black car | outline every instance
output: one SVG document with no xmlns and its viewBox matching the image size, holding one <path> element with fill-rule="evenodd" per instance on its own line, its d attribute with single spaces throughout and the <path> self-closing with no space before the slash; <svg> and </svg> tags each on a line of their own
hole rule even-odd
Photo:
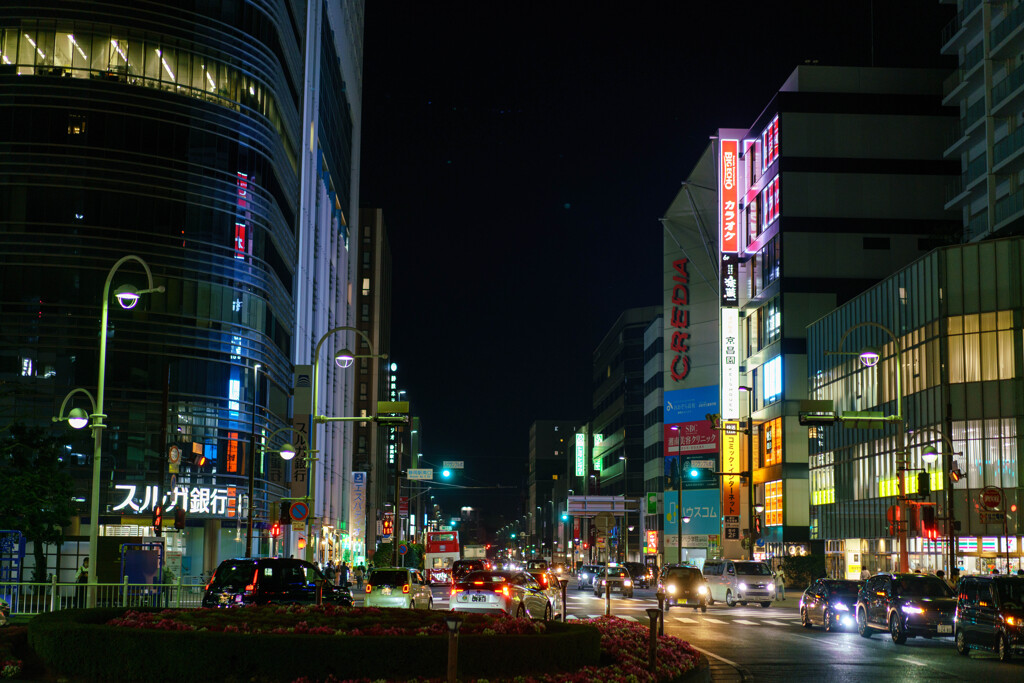
<svg viewBox="0 0 1024 683">
<path fill-rule="evenodd" d="M 600 572 L 603 572 L 604 568 L 602 565 L 590 564 L 584 564 L 579 570 L 577 574 L 577 589 L 581 590 L 593 588 L 593 580 L 595 575 Z"/>
<path fill-rule="evenodd" d="M 659 595 L 664 596 L 665 611 L 668 611 L 672 605 L 683 606 L 692 606 L 695 610 L 699 608 L 705 613 L 710 600 L 710 592 L 707 582 L 699 568 L 688 565 L 671 564 L 662 567 L 658 588 Z"/>
<path fill-rule="evenodd" d="M 995 651 L 1001 661 L 1008 661 L 1014 653 L 1024 652 L 1024 577 L 1015 576 L 984 575 L 964 577 L 960 582 L 956 613 L 955 642 L 957 651 L 966 657 L 971 649 Z"/>
<path fill-rule="evenodd" d="M 625 562 L 623 564 L 629 572 L 635 586 L 641 588 L 649 588 L 651 584 L 652 576 L 649 572 L 648 567 L 642 563 L 634 562 Z"/>
<path fill-rule="evenodd" d="M 859 581 L 823 578 L 815 581 L 804 591 L 799 604 L 801 622 L 806 629 L 816 625 L 820 625 L 829 631 L 833 631 L 844 627 L 851 628 L 856 624 L 855 615 L 859 591 L 864 582 Z"/>
<path fill-rule="evenodd" d="M 452 564 L 451 577 L 453 584 L 472 571 L 486 571 L 489 569 L 485 560 L 479 559 L 471 559 L 467 560 L 457 560 Z"/>
<path fill-rule="evenodd" d="M 956 599 L 951 588 L 940 577 L 925 574 L 893 573 L 876 575 L 868 579 L 859 591 L 856 612 L 858 631 L 861 636 L 869 639 L 874 631 L 888 631 L 896 644 L 903 644 L 908 637 L 953 637 Z"/>
<path fill-rule="evenodd" d="M 599 569 L 593 580 L 594 596 L 603 597 L 605 589 L 610 594 L 616 591 L 620 592 L 623 597 L 631 598 L 634 594 L 634 589 L 632 579 L 627 569 L 622 566 L 607 566 Z"/>
<path fill-rule="evenodd" d="M 347 585 L 336 586 L 329 582 L 316 566 L 304 560 L 288 558 L 243 558 L 223 561 L 217 568 L 206 588 L 202 602 L 202 607 L 229 607 L 268 604 L 318 604 L 322 602 L 347 606 L 352 606 L 352 595 Z"/>
</svg>

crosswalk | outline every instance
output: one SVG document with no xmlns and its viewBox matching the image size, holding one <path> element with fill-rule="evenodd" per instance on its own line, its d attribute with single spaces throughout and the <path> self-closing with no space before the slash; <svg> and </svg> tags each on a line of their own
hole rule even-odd
<svg viewBox="0 0 1024 683">
<path fill-rule="evenodd" d="M 801 623 L 798 618 L 791 619 L 743 618 L 721 618 L 701 615 L 696 617 L 687 617 L 665 616 L 666 623 L 674 622 L 690 626 L 706 624 L 722 625 L 735 624 L 751 627 L 793 626 Z M 613 614 L 617 617 L 627 621 L 643 623 L 648 623 L 647 616 L 639 617 L 628 614 Z M 568 614 L 566 619 L 571 620 L 597 618 L 604 616 L 603 612 L 596 614 Z"/>
</svg>

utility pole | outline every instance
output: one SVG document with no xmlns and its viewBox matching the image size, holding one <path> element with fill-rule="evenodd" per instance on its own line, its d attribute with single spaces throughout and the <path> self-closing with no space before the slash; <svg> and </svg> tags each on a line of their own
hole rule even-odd
<svg viewBox="0 0 1024 683">
<path fill-rule="evenodd" d="M 397 429 L 398 437 L 398 446 L 396 450 L 395 467 L 395 494 L 393 536 L 393 558 L 392 566 L 398 566 L 398 557 L 399 531 L 401 527 L 400 505 L 401 495 L 401 468 L 404 437 L 404 431 L 400 425 Z"/>
</svg>

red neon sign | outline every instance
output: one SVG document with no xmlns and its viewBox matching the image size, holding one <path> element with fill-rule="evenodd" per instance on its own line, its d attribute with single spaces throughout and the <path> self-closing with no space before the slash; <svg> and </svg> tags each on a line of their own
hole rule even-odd
<svg viewBox="0 0 1024 683">
<path fill-rule="evenodd" d="M 739 248 L 738 229 L 738 140 L 720 140 L 720 180 L 719 184 L 720 204 L 721 253 L 737 253 Z"/>
</svg>

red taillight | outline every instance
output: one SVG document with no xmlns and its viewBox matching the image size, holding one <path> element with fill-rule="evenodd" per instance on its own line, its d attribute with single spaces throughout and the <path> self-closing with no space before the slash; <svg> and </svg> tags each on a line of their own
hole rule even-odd
<svg viewBox="0 0 1024 683">
<path fill-rule="evenodd" d="M 453 596 L 457 593 L 463 591 L 463 589 L 461 588 L 456 587 L 452 587 L 450 594 Z"/>
<path fill-rule="evenodd" d="M 407 594 L 410 592 L 410 588 L 409 584 L 404 584 L 402 588 L 402 590 L 403 594 Z"/>
<path fill-rule="evenodd" d="M 482 586 L 485 583 L 482 581 L 474 581 L 473 584 L 474 585 Z"/>
<path fill-rule="evenodd" d="M 548 580 L 546 576 L 542 576 L 541 578 L 541 582 L 543 587 L 546 588 L 548 587 Z"/>
<path fill-rule="evenodd" d="M 214 580 L 214 576 L 212 576 L 206 585 L 205 591 L 209 591 L 211 586 L 212 586 Z"/>
<path fill-rule="evenodd" d="M 245 587 L 245 593 L 253 593 L 255 590 L 258 578 L 259 572 L 257 568 L 254 572 L 251 583 Z"/>
<path fill-rule="evenodd" d="M 508 585 L 503 585 L 501 591 L 505 597 L 510 597 L 510 590 Z"/>
<path fill-rule="evenodd" d="M 372 592 L 372 588 L 370 584 L 368 583 L 365 588 L 365 592 L 369 594 L 370 593 Z"/>
</svg>

